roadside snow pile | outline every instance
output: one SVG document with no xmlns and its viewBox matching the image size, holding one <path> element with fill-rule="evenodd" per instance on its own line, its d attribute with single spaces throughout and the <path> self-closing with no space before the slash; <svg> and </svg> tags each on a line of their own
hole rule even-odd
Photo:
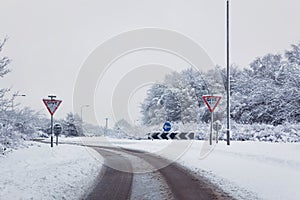
<svg viewBox="0 0 300 200">
<path fill-rule="evenodd" d="M 202 143 L 195 142 L 185 155 L 179 158 L 178 162 L 205 177 L 213 183 L 218 185 L 237 199 L 255 199 L 278 200 L 282 199 L 289 200 L 298 200 L 300 197 L 300 192 L 297 186 L 300 178 L 300 161 L 299 156 L 300 151 L 299 144 L 281 143 L 241 142 L 232 142 L 231 146 L 227 146 L 224 142 L 216 146 L 213 150 L 207 157 L 203 158 L 197 156 L 200 149 L 204 147 L 206 143 Z"/>
<path fill-rule="evenodd" d="M 49 144 L 36 144 L 28 148 L 20 149 L 16 150 L 2 158 L 0 156 L 0 199 L 30 199 L 37 200 L 42 199 L 46 200 L 55 199 L 82 199 L 93 185 L 101 168 L 103 161 L 101 156 L 92 149 L 79 146 L 69 145 L 61 145 L 51 148 Z"/>
</svg>

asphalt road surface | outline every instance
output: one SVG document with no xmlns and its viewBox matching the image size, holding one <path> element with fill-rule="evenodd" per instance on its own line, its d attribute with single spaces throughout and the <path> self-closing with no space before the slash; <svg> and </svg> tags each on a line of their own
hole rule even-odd
<svg viewBox="0 0 300 200">
<path fill-rule="evenodd" d="M 201 177 L 193 175 L 190 171 L 175 163 L 171 163 L 164 159 L 155 155 L 135 150 L 107 147 L 92 147 L 104 157 L 105 162 L 102 170 L 98 178 L 98 182 L 86 199 L 89 200 L 113 200 L 142 199 L 167 199 L 190 200 L 214 200 L 233 199 L 224 193 L 219 189 L 206 181 L 201 179 Z M 137 197 L 132 194 L 133 182 L 134 176 L 138 176 L 138 174 L 134 168 L 138 165 L 142 165 L 141 159 L 142 160 L 152 166 L 152 169 L 157 169 L 155 173 L 159 174 L 160 178 L 156 179 L 151 179 L 152 182 L 162 180 L 166 183 L 166 187 L 157 189 L 158 191 L 151 189 L 151 191 L 147 191 L 147 187 L 143 188 L 144 196 Z M 161 191 L 166 190 L 164 196 L 153 196 L 153 194 L 163 192 Z M 154 173 L 154 171 L 150 169 L 148 173 Z M 138 161 L 132 158 L 135 157 L 140 160 Z"/>
<path fill-rule="evenodd" d="M 103 167 L 102 171 L 99 176 L 99 181 L 93 190 L 87 198 L 87 199 L 92 200 L 101 200 L 126 199 L 130 199 L 130 197 L 132 182 L 133 174 L 117 170 L 113 166 L 121 165 L 129 171 L 132 171 L 130 162 L 121 156 L 115 153 L 98 148 L 94 148 L 105 158 L 105 164 Z"/>
</svg>

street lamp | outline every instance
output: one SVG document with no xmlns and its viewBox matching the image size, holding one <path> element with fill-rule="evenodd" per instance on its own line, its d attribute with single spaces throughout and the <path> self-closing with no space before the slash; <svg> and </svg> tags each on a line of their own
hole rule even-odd
<svg viewBox="0 0 300 200">
<path fill-rule="evenodd" d="M 91 105 L 82 105 L 81 108 L 81 122 L 83 122 L 83 117 L 82 116 L 84 106 L 85 107 L 89 107 Z"/>
<path fill-rule="evenodd" d="M 26 95 L 24 94 L 21 95 L 17 94 L 13 94 L 12 101 L 12 111 L 14 111 L 14 99 L 17 97 L 26 97 Z"/>
<path fill-rule="evenodd" d="M 108 122 L 109 118 L 105 118 L 106 122 L 105 127 L 106 131 L 108 128 Z"/>
<path fill-rule="evenodd" d="M 109 118 L 107 116 L 105 119 L 105 125 L 104 136 L 107 135 L 108 126 L 108 122 Z"/>
<path fill-rule="evenodd" d="M 227 145 L 230 145 L 230 65 L 229 67 L 230 63 L 230 29 L 229 18 L 230 12 L 229 8 L 230 8 L 229 0 L 227 0 L 226 3 L 226 31 L 227 35 L 226 50 L 226 56 L 227 74 L 227 128 L 226 133 L 227 141 Z"/>
</svg>

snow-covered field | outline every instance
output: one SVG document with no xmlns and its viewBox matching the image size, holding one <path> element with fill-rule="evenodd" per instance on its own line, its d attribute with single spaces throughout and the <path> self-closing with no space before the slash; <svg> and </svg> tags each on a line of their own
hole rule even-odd
<svg viewBox="0 0 300 200">
<path fill-rule="evenodd" d="M 12 152 L 3 157 L 0 157 L 0 199 L 10 200 L 23 199 L 45 200 L 49 199 L 81 199 L 85 194 L 93 185 L 101 168 L 103 161 L 100 155 L 91 149 L 79 146 L 69 145 L 60 145 L 50 149 L 50 145 L 46 144 L 34 144 L 28 148 L 23 148 Z"/>
<path fill-rule="evenodd" d="M 296 200 L 300 199 L 299 181 L 300 179 L 300 143 L 294 143 L 239 142 L 233 142 L 228 147 L 223 140 L 218 145 L 210 147 L 207 142 L 201 141 L 178 141 L 138 140 L 105 139 L 98 137 L 92 137 L 88 138 L 66 138 L 61 141 L 66 142 L 81 144 L 106 145 L 112 145 L 147 151 L 169 158 L 187 167 L 195 173 L 204 177 L 238 199 L 263 199 L 274 200 L 278 199 L 292 200 Z M 102 159 L 96 152 L 90 149 L 76 145 L 60 145 L 51 149 L 48 144 L 42 144 L 33 146 L 29 148 L 17 150 L 0 159 L 0 199 L 68 199 L 71 197 L 81 198 L 91 186 L 97 175 L 101 167 Z M 177 151 L 177 155 L 172 154 Z"/>
</svg>

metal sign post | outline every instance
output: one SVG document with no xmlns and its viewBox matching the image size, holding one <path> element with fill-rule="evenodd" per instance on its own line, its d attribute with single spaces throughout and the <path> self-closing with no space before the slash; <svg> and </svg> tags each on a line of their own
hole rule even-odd
<svg viewBox="0 0 300 200">
<path fill-rule="evenodd" d="M 213 128 L 216 132 L 216 143 L 218 143 L 218 138 L 219 132 L 222 128 L 222 123 L 218 120 L 213 123 Z"/>
<path fill-rule="evenodd" d="M 213 112 L 211 112 L 211 119 L 210 132 L 209 141 L 210 145 L 212 145 L 212 141 L 213 131 Z"/>
<path fill-rule="evenodd" d="M 222 97 L 220 96 L 202 96 L 203 101 L 204 101 L 208 108 L 211 113 L 211 124 L 210 129 L 209 142 L 211 146 L 212 144 L 213 127 L 213 113 L 216 108 L 218 105 Z"/>
<path fill-rule="evenodd" d="M 51 147 L 53 147 L 53 115 L 51 115 Z"/>
<path fill-rule="evenodd" d="M 60 100 L 55 100 L 56 96 L 52 95 L 47 96 L 51 99 L 43 99 L 43 101 L 49 112 L 51 116 L 51 147 L 53 147 L 53 134 L 54 136 L 53 131 L 53 116 L 55 112 L 60 105 L 62 101 Z"/>
</svg>

